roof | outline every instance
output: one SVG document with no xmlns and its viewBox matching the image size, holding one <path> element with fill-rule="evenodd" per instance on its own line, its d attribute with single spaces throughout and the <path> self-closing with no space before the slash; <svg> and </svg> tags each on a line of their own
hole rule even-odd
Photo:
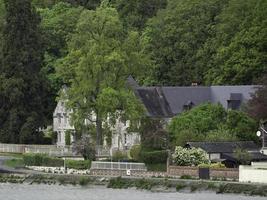
<svg viewBox="0 0 267 200">
<path fill-rule="evenodd" d="M 238 141 L 236 142 L 188 142 L 187 145 L 189 145 L 191 147 L 200 148 L 204 150 L 208 153 L 232 153 L 238 148 L 245 149 L 248 151 L 258 151 L 260 148 L 252 141 Z"/>
<path fill-rule="evenodd" d="M 139 98 L 142 102 L 146 108 L 148 116 L 153 117 L 160 117 L 169 118 L 173 116 L 174 115 L 165 97 L 162 93 L 162 91 L 157 88 L 153 87 L 146 88 L 142 87 L 141 88 L 137 88 L 135 91 L 135 93 Z"/>
<path fill-rule="evenodd" d="M 226 86 L 198 86 L 170 87 L 166 86 L 162 87 L 143 87 L 139 86 L 137 82 L 130 75 L 127 80 L 127 85 L 131 87 L 136 95 L 142 102 L 146 108 L 148 116 L 158 118 L 170 118 L 184 111 L 186 104 L 187 106 L 189 101 L 191 106 L 196 106 L 203 103 L 209 102 L 214 103 L 221 103 L 226 109 L 229 100 L 239 100 L 241 103 L 251 98 L 251 94 L 256 90 L 256 85 Z"/>
<path fill-rule="evenodd" d="M 265 155 L 259 152 L 249 152 L 251 162 L 252 161 L 267 161 L 267 155 Z M 223 153 L 221 157 L 221 158 L 232 161 L 236 161 L 236 159 L 233 153 Z"/>
</svg>

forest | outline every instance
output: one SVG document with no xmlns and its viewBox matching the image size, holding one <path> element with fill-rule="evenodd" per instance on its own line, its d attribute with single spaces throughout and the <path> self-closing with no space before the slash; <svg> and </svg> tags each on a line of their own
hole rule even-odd
<svg viewBox="0 0 267 200">
<path fill-rule="evenodd" d="M 267 0 L 261 0 L 81 0 L 0 0 L 0 142 L 19 143 L 42 143 L 43 134 L 40 129 L 52 124 L 52 114 L 59 96 L 63 85 L 68 86 L 68 106 L 76 111 L 73 117 L 73 124 L 82 131 L 81 119 L 87 118 L 92 112 L 96 113 L 96 119 L 91 119 L 96 125 L 94 129 L 99 132 L 97 140 L 102 140 L 102 134 L 108 134 L 105 125 L 115 123 L 117 118 L 135 120 L 139 119 L 142 110 L 132 91 L 125 87 L 125 81 L 130 74 L 142 85 L 169 86 L 188 86 L 194 83 L 201 85 L 241 85 L 260 84 L 267 71 Z M 266 108 L 264 103 L 264 109 L 258 107 L 253 110 L 262 111 Z M 259 115 L 251 115 L 258 121 Z M 256 98 L 255 102 L 263 102 Z M 262 119 L 267 116 L 263 114 Z"/>
</svg>

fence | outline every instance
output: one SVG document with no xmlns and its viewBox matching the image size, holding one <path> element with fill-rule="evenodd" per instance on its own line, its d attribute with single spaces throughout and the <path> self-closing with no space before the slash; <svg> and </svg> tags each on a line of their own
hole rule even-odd
<svg viewBox="0 0 267 200">
<path fill-rule="evenodd" d="M 34 145 L 16 144 L 8 144 L 0 143 L 0 152 L 5 153 L 43 153 L 47 154 L 51 156 L 74 156 L 74 152 L 73 154 L 72 149 L 70 146 L 61 147 L 57 147 L 56 145 Z"/>
<path fill-rule="evenodd" d="M 144 163 L 139 163 L 121 162 L 105 162 L 93 161 L 91 165 L 91 170 L 97 169 L 106 170 L 132 170 L 147 171 L 147 169 Z"/>
</svg>

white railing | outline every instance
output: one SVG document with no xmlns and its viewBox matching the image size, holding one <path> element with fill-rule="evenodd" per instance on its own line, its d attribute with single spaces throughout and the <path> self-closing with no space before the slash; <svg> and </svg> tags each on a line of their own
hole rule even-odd
<svg viewBox="0 0 267 200">
<path fill-rule="evenodd" d="M 8 144 L 0 143 L 0 152 L 5 153 L 44 153 L 53 156 L 73 156 L 73 154 L 72 150 L 70 146 L 60 147 L 55 146 L 57 145 L 34 145 L 16 144 Z"/>
<path fill-rule="evenodd" d="M 134 170 L 147 171 L 147 169 L 144 163 L 140 163 L 122 162 L 109 162 L 93 161 L 91 165 L 91 169 L 96 169 L 113 170 Z"/>
</svg>

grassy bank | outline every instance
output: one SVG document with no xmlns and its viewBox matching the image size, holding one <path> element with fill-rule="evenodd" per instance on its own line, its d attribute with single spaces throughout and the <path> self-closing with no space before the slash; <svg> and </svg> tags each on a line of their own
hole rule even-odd
<svg viewBox="0 0 267 200">
<path fill-rule="evenodd" d="M 46 174 L 42 175 L 6 175 L 0 174 L 0 183 L 16 183 L 20 184 L 24 183 L 29 184 L 43 184 L 76 185 L 84 186 L 91 185 L 101 185 L 105 186 L 109 188 L 120 189 L 134 188 L 143 190 L 164 191 L 172 191 L 176 190 L 178 192 L 191 192 L 212 191 L 218 193 L 225 193 L 242 194 L 254 196 L 267 196 L 267 185 L 253 184 L 247 184 L 237 183 L 208 181 L 192 180 L 170 179 L 165 179 L 153 178 L 149 179 L 135 178 L 123 178 L 119 177 L 115 178 L 102 178 L 89 176 L 71 175 L 50 175 Z"/>
<path fill-rule="evenodd" d="M 5 161 L 4 164 L 9 167 L 16 168 L 22 168 L 26 166 L 38 166 L 57 167 L 63 167 L 64 165 L 64 160 L 60 158 L 50 157 L 48 155 L 44 154 L 7 154 L 9 155 L 3 154 L 6 156 L 10 156 L 15 157 L 15 158 L 8 160 Z M 91 165 L 91 161 L 87 160 L 66 160 L 65 163 L 67 168 L 69 168 L 79 170 L 89 169 Z"/>
</svg>

